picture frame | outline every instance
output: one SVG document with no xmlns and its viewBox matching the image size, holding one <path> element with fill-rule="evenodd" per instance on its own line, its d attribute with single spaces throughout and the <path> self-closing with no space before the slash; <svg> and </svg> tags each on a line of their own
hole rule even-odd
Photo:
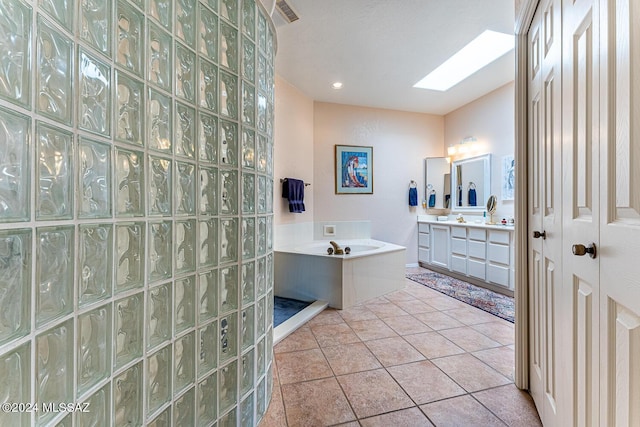
<svg viewBox="0 0 640 427">
<path fill-rule="evenodd" d="M 502 200 L 507 201 L 514 200 L 515 192 L 515 161 L 513 155 L 509 155 L 502 158 Z"/>
<path fill-rule="evenodd" d="M 359 146 L 335 145 L 335 194 L 373 194 L 373 147 L 369 146 Z"/>
</svg>

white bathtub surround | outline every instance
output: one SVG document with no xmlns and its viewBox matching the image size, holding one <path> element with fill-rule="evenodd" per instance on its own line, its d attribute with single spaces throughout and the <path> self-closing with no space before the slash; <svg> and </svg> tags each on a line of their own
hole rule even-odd
<svg viewBox="0 0 640 427">
<path fill-rule="evenodd" d="M 294 245 L 279 248 L 275 252 L 275 295 L 301 300 L 325 300 L 332 308 L 343 309 L 402 288 L 405 276 L 406 248 L 393 244 L 370 239 L 351 239 L 349 240 L 335 240 L 342 248 L 349 246 L 353 251 L 347 255 L 328 255 L 326 249 L 330 247 L 329 241 L 315 241 L 302 245 Z"/>
</svg>

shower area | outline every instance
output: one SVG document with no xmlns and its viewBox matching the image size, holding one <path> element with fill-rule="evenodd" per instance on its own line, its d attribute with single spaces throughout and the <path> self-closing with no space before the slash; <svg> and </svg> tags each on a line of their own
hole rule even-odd
<svg viewBox="0 0 640 427">
<path fill-rule="evenodd" d="M 4 0 L 0 2 L 0 379 L 0 403 L 31 404 L 0 413 L 0 425 L 127 426 L 256 425 L 265 413 L 272 390 L 273 306 L 273 140 L 275 29 L 266 10 L 254 0 Z M 76 403 L 74 411 L 54 411 L 62 404 Z"/>
</svg>

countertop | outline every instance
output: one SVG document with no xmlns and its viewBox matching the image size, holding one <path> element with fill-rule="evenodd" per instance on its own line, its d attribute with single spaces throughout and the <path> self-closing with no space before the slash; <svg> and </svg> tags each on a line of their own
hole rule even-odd
<svg viewBox="0 0 640 427">
<path fill-rule="evenodd" d="M 482 219 L 477 219 L 477 217 L 469 217 L 465 218 L 466 222 L 464 223 L 460 223 L 456 220 L 438 221 L 436 216 L 429 215 L 417 215 L 417 223 L 424 223 L 445 225 L 454 226 L 461 226 L 477 228 L 492 229 L 510 231 L 514 231 L 514 225 L 490 224 L 486 224 L 482 222 Z"/>
</svg>

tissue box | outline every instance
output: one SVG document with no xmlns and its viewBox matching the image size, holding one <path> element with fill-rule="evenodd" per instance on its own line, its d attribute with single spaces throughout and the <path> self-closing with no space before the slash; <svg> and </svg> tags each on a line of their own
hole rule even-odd
<svg viewBox="0 0 640 427">
<path fill-rule="evenodd" d="M 446 221 L 448 220 L 448 216 L 438 216 L 437 219 L 437 221 Z"/>
</svg>

